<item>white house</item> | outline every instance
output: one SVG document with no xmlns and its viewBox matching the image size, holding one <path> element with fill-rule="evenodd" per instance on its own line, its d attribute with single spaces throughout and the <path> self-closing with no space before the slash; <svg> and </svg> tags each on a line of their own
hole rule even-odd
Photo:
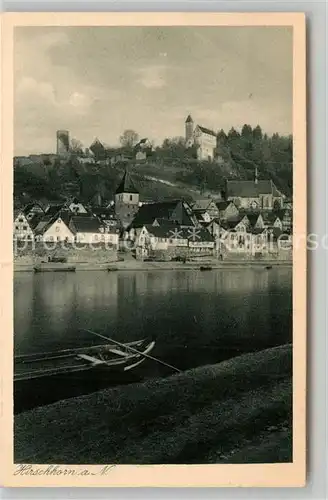
<svg viewBox="0 0 328 500">
<path fill-rule="evenodd" d="M 70 222 L 69 226 L 74 236 L 74 241 L 80 243 L 88 244 L 99 243 L 106 243 L 118 247 L 119 237 L 118 231 L 116 229 L 102 223 L 97 217 L 91 216 L 90 217 L 72 216 Z"/>
<path fill-rule="evenodd" d="M 54 217 L 49 216 L 44 217 L 38 224 L 35 229 L 35 233 L 37 241 L 52 242 L 59 242 L 63 241 L 72 242 L 74 241 L 74 232 L 70 229 L 69 224 L 69 218 L 66 213 L 60 213 Z"/>
</svg>

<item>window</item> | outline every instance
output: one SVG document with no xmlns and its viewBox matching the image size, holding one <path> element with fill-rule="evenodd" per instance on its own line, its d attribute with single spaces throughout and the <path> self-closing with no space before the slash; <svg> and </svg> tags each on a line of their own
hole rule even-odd
<svg viewBox="0 0 328 500">
<path fill-rule="evenodd" d="M 15 228 L 17 231 L 20 229 L 18 225 L 16 225 Z"/>
<path fill-rule="evenodd" d="M 55 231 L 58 232 L 60 231 L 60 227 L 56 226 Z"/>
<path fill-rule="evenodd" d="M 96 233 L 94 236 L 94 240 L 97 241 L 98 241 L 98 236 Z"/>
<path fill-rule="evenodd" d="M 60 236 L 57 236 L 57 241 L 60 241 Z"/>
<path fill-rule="evenodd" d="M 23 217 L 19 217 L 18 220 L 20 222 L 24 222 L 24 218 Z"/>
<path fill-rule="evenodd" d="M 101 241 L 105 241 L 105 237 L 102 233 L 101 237 Z"/>
<path fill-rule="evenodd" d="M 134 200 L 133 199 L 133 195 L 130 195 L 129 198 L 130 201 Z"/>
</svg>

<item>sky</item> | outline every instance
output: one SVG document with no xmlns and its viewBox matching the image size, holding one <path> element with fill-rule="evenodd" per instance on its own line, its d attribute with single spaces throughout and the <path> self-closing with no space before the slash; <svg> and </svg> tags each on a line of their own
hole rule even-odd
<svg viewBox="0 0 328 500">
<path fill-rule="evenodd" d="M 56 129 L 68 129 L 71 137 L 78 138 L 87 148 L 96 137 L 108 145 L 115 146 L 119 144 L 119 137 L 125 129 L 133 129 L 142 137 L 146 137 L 160 145 L 165 138 L 184 135 L 184 121 L 190 113 L 195 123 L 216 131 L 223 129 L 227 132 L 232 127 L 240 129 L 245 122 L 255 127 L 259 123 L 265 133 L 292 134 L 292 28 L 286 27 L 20 27 L 15 29 L 14 46 L 14 142 L 15 156 L 56 151 Z"/>
</svg>

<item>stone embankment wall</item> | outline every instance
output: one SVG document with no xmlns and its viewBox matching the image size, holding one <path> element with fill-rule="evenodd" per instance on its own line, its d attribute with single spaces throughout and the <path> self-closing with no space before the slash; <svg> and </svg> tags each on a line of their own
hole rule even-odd
<svg viewBox="0 0 328 500">
<path fill-rule="evenodd" d="M 64 243 L 66 245 L 49 245 L 45 246 L 43 243 L 37 242 L 39 243 L 15 244 L 14 247 L 14 261 L 16 264 L 27 265 L 35 265 L 44 262 L 48 262 L 52 259 L 62 259 L 68 263 L 103 263 L 117 261 L 117 249 L 101 243 L 90 246 Z"/>
</svg>

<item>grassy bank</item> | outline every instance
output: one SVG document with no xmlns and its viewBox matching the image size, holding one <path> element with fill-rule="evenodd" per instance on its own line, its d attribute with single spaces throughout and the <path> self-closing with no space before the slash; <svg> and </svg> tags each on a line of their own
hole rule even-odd
<svg viewBox="0 0 328 500">
<path fill-rule="evenodd" d="M 103 390 L 96 393 L 32 410 L 15 417 L 15 463 L 62 463 L 71 464 L 134 463 L 144 464 L 240 462 L 268 462 L 291 461 L 292 355 L 291 345 L 287 345 L 232 359 L 219 364 L 202 367 L 163 379 L 152 379 L 143 383 Z"/>
</svg>

